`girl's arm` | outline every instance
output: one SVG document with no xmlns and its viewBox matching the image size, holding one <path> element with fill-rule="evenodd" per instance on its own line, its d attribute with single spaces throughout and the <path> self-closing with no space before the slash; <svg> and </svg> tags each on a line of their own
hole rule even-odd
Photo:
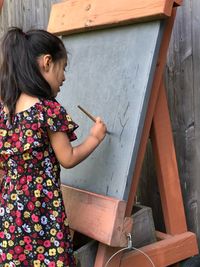
<svg viewBox="0 0 200 267">
<path fill-rule="evenodd" d="M 60 164 L 65 168 L 71 168 L 75 166 L 89 156 L 101 142 L 104 138 L 106 133 L 106 127 L 99 117 L 96 117 L 96 122 L 92 128 L 91 127 L 90 133 L 83 143 L 75 147 L 72 147 L 70 142 L 65 132 L 54 132 L 50 130 L 48 132 L 51 144 L 54 150 L 56 156 Z"/>
</svg>

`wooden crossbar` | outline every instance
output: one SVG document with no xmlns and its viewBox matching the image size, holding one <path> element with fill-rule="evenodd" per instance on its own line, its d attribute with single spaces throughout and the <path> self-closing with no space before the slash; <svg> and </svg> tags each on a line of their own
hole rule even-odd
<svg viewBox="0 0 200 267">
<path fill-rule="evenodd" d="M 126 201 L 125 201 L 101 195 L 71 187 L 63 185 L 62 186 L 63 197 L 68 217 L 70 224 L 70 228 L 88 236 L 105 244 L 115 247 L 126 246 L 127 240 L 126 233 L 131 232 L 132 226 L 132 218 L 125 218 Z"/>
<path fill-rule="evenodd" d="M 161 267 L 168 266 L 192 256 L 198 254 L 198 249 L 196 241 L 196 237 L 194 233 L 190 232 L 186 232 L 181 234 L 169 237 L 157 242 L 147 246 L 141 248 L 143 252 L 145 252 L 152 260 L 155 265 Z M 126 253 L 122 256 L 121 263 L 120 267 L 147 267 L 151 266 L 147 258 L 142 254 L 138 252 L 131 251 L 131 252 Z"/>
<path fill-rule="evenodd" d="M 143 21 L 149 21 L 155 19 L 160 19 L 165 18 L 171 16 L 173 6 L 181 3 L 181 0 L 117 0 L 119 1 L 113 0 L 100 1 L 98 0 L 87 0 L 83 1 L 72 0 L 70 1 L 66 1 L 52 5 L 52 8 L 49 21 L 48 27 L 48 31 L 59 35 L 65 34 L 65 35 L 77 32 L 87 31 L 88 30 L 108 27 L 112 26 L 116 26 Z"/>
</svg>

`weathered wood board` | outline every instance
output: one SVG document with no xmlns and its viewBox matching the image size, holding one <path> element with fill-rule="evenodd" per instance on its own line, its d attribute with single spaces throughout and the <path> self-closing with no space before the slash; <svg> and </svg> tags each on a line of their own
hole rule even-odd
<svg viewBox="0 0 200 267">
<path fill-rule="evenodd" d="M 44 0 L 40 1 L 36 0 L 19 0 L 15 1 L 11 0 L 3 0 L 5 1 L 0 0 L 0 6 L 1 8 L 1 3 L 3 4 L 0 15 L 0 39 L 7 31 L 8 27 L 16 26 L 21 28 L 25 31 L 35 28 L 46 29 L 48 23 L 51 7 L 51 5 L 60 2 L 60 0 Z"/>
<path fill-rule="evenodd" d="M 74 168 L 69 170 L 62 170 L 61 176 L 63 185 L 64 184 L 101 194 L 126 200 L 128 196 L 130 184 L 133 172 L 150 93 L 154 72 L 156 65 L 159 48 L 164 26 L 162 21 L 155 21 L 153 22 L 143 23 L 126 26 L 71 35 L 63 37 L 63 40 L 69 53 L 69 64 L 66 76 L 66 80 L 58 99 L 68 111 L 72 117 L 81 127 L 76 131 L 79 139 L 74 145 L 82 141 L 88 133 L 92 123 L 76 106 L 80 105 L 95 116 L 99 115 L 104 119 L 111 134 L 107 136 L 99 148 L 86 160 Z"/>
</svg>

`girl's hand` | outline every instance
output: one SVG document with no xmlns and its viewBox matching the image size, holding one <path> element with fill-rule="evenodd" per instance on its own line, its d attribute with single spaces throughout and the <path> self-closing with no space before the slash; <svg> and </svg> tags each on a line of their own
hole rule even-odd
<svg viewBox="0 0 200 267">
<path fill-rule="evenodd" d="M 91 129 L 90 131 L 90 135 L 98 139 L 99 143 L 103 140 L 106 134 L 107 129 L 105 124 L 104 123 L 101 119 L 100 117 L 96 117 L 96 121 L 94 125 Z"/>
</svg>

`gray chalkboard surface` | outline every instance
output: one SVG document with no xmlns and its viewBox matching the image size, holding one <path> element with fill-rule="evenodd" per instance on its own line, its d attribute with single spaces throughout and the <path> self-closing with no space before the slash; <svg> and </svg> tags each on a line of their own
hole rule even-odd
<svg viewBox="0 0 200 267">
<path fill-rule="evenodd" d="M 95 116 L 100 116 L 104 119 L 111 134 L 106 136 L 103 142 L 92 155 L 83 162 L 72 169 L 66 170 L 62 169 L 61 176 L 62 183 L 85 190 L 126 200 L 130 189 L 130 184 L 134 169 L 138 149 L 147 108 L 156 63 L 164 26 L 161 21 L 154 21 L 115 28 L 93 31 L 85 33 L 74 34 L 69 36 L 63 36 L 63 40 L 69 53 L 69 64 L 66 76 L 66 81 L 57 100 L 67 109 L 74 121 L 80 125 L 77 131 L 78 139 L 74 144 L 75 145 L 82 141 L 88 133 L 90 128 L 93 124 L 91 120 L 76 107 L 80 105 Z"/>
</svg>

